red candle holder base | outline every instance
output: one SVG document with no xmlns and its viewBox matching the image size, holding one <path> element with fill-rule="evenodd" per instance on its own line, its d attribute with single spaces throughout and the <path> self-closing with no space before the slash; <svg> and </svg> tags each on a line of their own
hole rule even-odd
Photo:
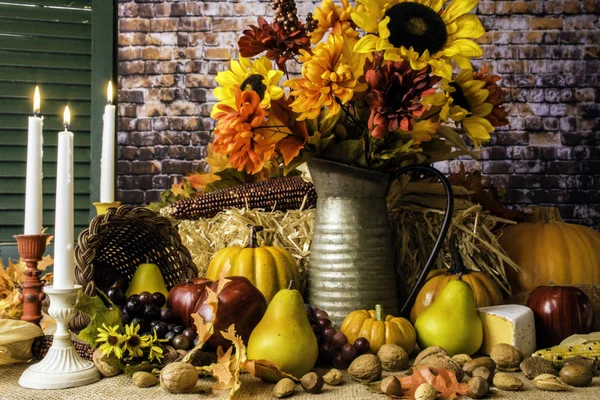
<svg viewBox="0 0 600 400">
<path fill-rule="evenodd" d="M 45 252 L 47 241 L 50 235 L 42 234 L 37 235 L 15 235 L 18 251 L 20 255 L 27 267 L 25 281 L 21 284 L 20 289 L 19 299 L 23 304 L 23 313 L 22 320 L 34 323 L 39 325 L 42 318 L 41 309 L 42 311 L 42 302 L 46 296 L 43 290 L 46 281 L 40 280 L 41 272 L 37 267 Z"/>
</svg>

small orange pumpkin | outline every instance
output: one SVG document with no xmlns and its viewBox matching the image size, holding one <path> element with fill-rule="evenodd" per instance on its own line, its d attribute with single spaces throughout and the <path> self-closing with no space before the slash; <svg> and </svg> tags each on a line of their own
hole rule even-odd
<svg viewBox="0 0 600 400">
<path fill-rule="evenodd" d="M 451 244 L 453 263 L 451 269 L 442 269 L 434 270 L 429 273 L 425 283 L 416 298 L 409 317 L 412 322 L 415 322 L 419 314 L 432 304 L 435 300 L 438 294 L 446 285 L 450 280 L 456 280 L 460 276 L 462 280 L 471 286 L 476 301 L 477 307 L 485 307 L 499 305 L 503 303 L 503 297 L 499 288 L 489 276 L 482 272 L 468 270 L 465 266 L 455 244 Z"/>
<path fill-rule="evenodd" d="M 380 348 L 384 344 L 395 344 L 400 346 L 409 354 L 412 352 L 416 343 L 416 333 L 410 321 L 404 318 L 387 315 L 384 319 L 383 309 L 381 305 L 376 305 L 376 310 L 359 310 L 351 312 L 344 320 L 339 330 L 346 335 L 349 343 L 354 343 L 354 341 L 360 337 L 366 338 L 370 344 L 370 351 L 376 355 Z"/>
</svg>

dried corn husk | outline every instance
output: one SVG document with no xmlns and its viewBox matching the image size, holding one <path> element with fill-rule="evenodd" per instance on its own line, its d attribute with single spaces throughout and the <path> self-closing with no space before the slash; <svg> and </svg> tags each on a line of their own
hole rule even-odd
<svg viewBox="0 0 600 400">
<path fill-rule="evenodd" d="M 41 328 L 35 324 L 20 320 L 0 319 L 0 365 L 10 365 L 16 363 L 27 362 L 33 357 L 32 352 L 32 345 L 35 337 L 42 336 L 44 334 Z"/>
</svg>

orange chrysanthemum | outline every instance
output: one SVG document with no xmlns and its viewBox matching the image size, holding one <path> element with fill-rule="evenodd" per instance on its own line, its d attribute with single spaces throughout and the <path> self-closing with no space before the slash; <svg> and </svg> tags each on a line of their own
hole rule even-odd
<svg viewBox="0 0 600 400">
<path fill-rule="evenodd" d="M 227 155 L 232 166 L 240 171 L 244 170 L 251 174 L 259 173 L 266 162 L 270 160 L 275 156 L 276 144 L 290 132 L 273 118 L 268 119 L 268 111 L 260 107 L 260 97 L 256 92 L 249 90 L 243 92 L 236 87 L 235 100 L 235 108 L 225 105 L 218 105 L 219 111 L 214 115 L 218 122 L 214 132 L 216 137 L 213 147 L 216 151 Z"/>
<path fill-rule="evenodd" d="M 494 127 L 504 126 L 509 124 L 508 118 L 508 114 L 503 105 L 503 92 L 501 87 L 497 83 L 501 78 L 500 76 L 488 74 L 489 67 L 485 67 L 478 71 L 473 71 L 473 79 L 486 82 L 484 89 L 488 90 L 489 94 L 485 102 L 489 103 L 493 105 L 492 111 L 485 117 Z"/>
</svg>

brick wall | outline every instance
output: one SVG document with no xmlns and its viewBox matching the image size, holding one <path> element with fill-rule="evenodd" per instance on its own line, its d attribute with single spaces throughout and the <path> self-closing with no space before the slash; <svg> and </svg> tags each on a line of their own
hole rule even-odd
<svg viewBox="0 0 600 400">
<path fill-rule="evenodd" d="M 503 79 L 512 125 L 499 131 L 477 161 L 467 161 L 468 166 L 482 168 L 488 179 L 497 186 L 506 188 L 505 202 L 512 205 L 551 204 L 560 206 L 564 218 L 600 229 L 600 21 L 600 0 L 520 0 L 516 1 L 481 1 L 477 10 L 488 32 L 480 41 L 486 53 L 476 65 L 490 65 Z M 214 124 L 208 116 L 214 98 L 211 91 L 216 73 L 225 68 L 227 60 L 236 55 L 237 36 L 247 24 L 255 22 L 257 16 L 271 14 L 267 0 L 216 1 L 121 0 L 118 5 L 119 25 L 119 146 L 118 177 L 119 199 L 124 202 L 138 204 L 158 200 L 160 192 L 183 174 L 206 168 L 202 160 Z M 297 0 L 299 15 L 306 15 L 319 1 Z M 457 169 L 457 161 L 441 167 L 447 172 Z"/>
</svg>

